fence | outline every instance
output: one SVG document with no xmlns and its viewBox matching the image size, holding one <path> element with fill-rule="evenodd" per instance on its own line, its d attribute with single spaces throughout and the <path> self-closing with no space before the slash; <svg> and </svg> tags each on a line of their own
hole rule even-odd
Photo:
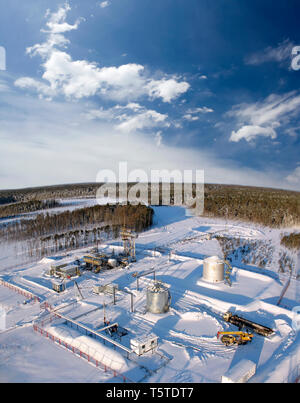
<svg viewBox="0 0 300 403">
<path fill-rule="evenodd" d="M 75 347 L 70 345 L 52 334 L 36 324 L 34 324 L 32 329 L 38 333 L 71 352 L 77 356 L 86 360 L 97 368 L 103 369 L 105 373 L 108 372 L 112 373 L 113 377 L 121 378 L 123 382 L 134 383 L 130 379 L 117 371 L 112 369 L 106 365 L 103 364 L 91 356 L 83 352 L 79 349 Z M 46 319 L 48 320 L 43 321 L 43 326 L 47 322 L 51 322 L 58 315 L 53 315 Z"/>
<path fill-rule="evenodd" d="M 1 285 L 10 289 L 20 294 L 29 299 L 34 301 L 34 303 L 40 302 L 40 298 L 35 295 L 32 293 L 20 287 L 16 286 L 1 279 L 0 280 L 0 285 Z"/>
</svg>

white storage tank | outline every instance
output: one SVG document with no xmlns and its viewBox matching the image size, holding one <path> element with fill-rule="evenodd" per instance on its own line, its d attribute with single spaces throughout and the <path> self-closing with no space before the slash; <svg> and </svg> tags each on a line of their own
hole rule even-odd
<svg viewBox="0 0 300 403">
<path fill-rule="evenodd" d="M 114 258 L 109 258 L 108 261 L 108 265 L 112 267 L 112 268 L 116 268 L 117 266 L 117 260 Z"/>
<path fill-rule="evenodd" d="M 203 280 L 212 283 L 219 283 L 224 281 L 224 261 L 218 257 L 217 256 L 213 256 L 208 258 L 203 261 Z"/>
<path fill-rule="evenodd" d="M 159 282 L 155 282 L 153 286 L 148 287 L 147 292 L 147 312 L 150 312 L 156 314 L 160 314 L 168 312 L 169 310 L 171 299 L 170 293 L 168 289 L 163 284 Z"/>
</svg>

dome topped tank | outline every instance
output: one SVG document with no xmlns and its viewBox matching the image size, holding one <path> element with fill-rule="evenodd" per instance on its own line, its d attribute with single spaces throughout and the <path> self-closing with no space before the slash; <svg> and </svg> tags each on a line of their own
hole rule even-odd
<svg viewBox="0 0 300 403">
<path fill-rule="evenodd" d="M 169 290 L 161 283 L 160 282 L 156 282 L 155 284 L 147 288 L 147 312 L 150 312 L 156 314 L 160 314 L 168 312 L 169 310 L 170 305 L 171 297 Z"/>
<path fill-rule="evenodd" d="M 213 256 L 208 258 L 203 261 L 203 280 L 212 283 L 216 283 L 223 282 L 224 280 L 224 261 L 218 257 L 217 256 Z"/>
</svg>

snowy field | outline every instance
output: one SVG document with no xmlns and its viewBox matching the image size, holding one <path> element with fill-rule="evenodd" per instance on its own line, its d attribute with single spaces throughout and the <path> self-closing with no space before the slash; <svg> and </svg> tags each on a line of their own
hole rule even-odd
<svg viewBox="0 0 300 403">
<path fill-rule="evenodd" d="M 5 326 L 0 327 L 0 382 L 122 382 L 122 375 L 134 382 L 165 382 L 169 383 L 188 382 L 221 382 L 222 375 L 243 359 L 252 360 L 257 366 L 256 374 L 249 382 L 294 382 L 300 377 L 300 336 L 292 326 L 295 315 L 291 309 L 300 305 L 300 282 L 296 278 L 299 272 L 299 260 L 297 255 L 290 255 L 294 260 L 292 276 L 287 273 L 278 273 L 278 260 L 280 253 L 285 251 L 280 245 L 282 230 L 268 229 L 256 225 L 190 216 L 181 207 L 155 207 L 154 226 L 136 239 L 137 261 L 124 269 L 118 268 L 96 274 L 85 271 L 76 280 L 83 296 L 82 301 L 72 279 L 66 282 L 66 290 L 59 294 L 52 290 L 51 278 L 45 274 L 53 262 L 70 263 L 88 253 L 87 249 L 65 253 L 55 259 L 44 259 L 39 262 L 22 265 L 13 270 L 1 269 L 2 280 L 32 293 L 39 298 L 40 304 L 30 301 L 13 290 L 0 285 L 0 314 L 5 317 Z M 121 361 L 115 374 L 74 353 L 63 345 L 53 342 L 51 338 L 34 331 L 33 322 L 42 327 L 44 322 L 51 320 L 44 328 L 50 333 L 65 337 L 69 344 L 74 339 L 82 351 L 87 351 L 84 327 L 97 332 L 103 325 L 104 314 L 109 321 L 127 329 L 129 333 L 117 341 L 126 349 L 130 351 L 130 339 L 144 338 L 151 334 L 158 336 L 158 349 L 139 357 L 134 353 L 129 354 L 119 348 L 113 349 L 109 342 L 98 341 L 105 357 L 111 359 L 110 367 Z M 268 245 L 268 251 L 272 252 L 263 268 L 244 262 L 239 252 L 233 257 L 232 288 L 225 283 L 211 284 L 202 280 L 204 258 L 211 256 L 224 257 L 215 234 L 241 239 L 245 242 L 255 242 L 259 245 Z M 252 343 L 245 346 L 225 347 L 217 338 L 218 331 L 238 330 L 223 320 L 222 315 L 229 310 L 274 329 L 274 335 L 268 339 L 255 334 Z M 140 278 L 138 290 L 134 273 L 143 271 L 155 268 L 156 278 L 168 286 L 171 296 L 171 309 L 165 314 L 153 314 L 146 311 L 146 288 L 153 283 L 153 275 Z M 103 285 L 115 282 L 119 287 L 114 306 L 112 296 L 95 295 L 92 291 L 94 285 Z M 45 301 L 61 314 L 83 327 L 75 330 L 61 318 L 53 318 L 41 306 Z M 105 253 L 122 252 L 121 241 L 116 240 L 99 247 Z M 121 289 L 133 293 L 134 312 L 131 312 L 131 297 Z M 278 306 L 278 301 L 288 281 L 289 285 Z M 70 334 L 63 336 L 65 327 Z M 94 353 L 90 349 L 87 354 L 92 357 Z"/>
</svg>

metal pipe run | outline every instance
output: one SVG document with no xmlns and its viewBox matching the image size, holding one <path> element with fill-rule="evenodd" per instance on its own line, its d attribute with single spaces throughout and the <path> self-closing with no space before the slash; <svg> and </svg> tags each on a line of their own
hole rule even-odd
<svg viewBox="0 0 300 403">
<path fill-rule="evenodd" d="M 131 292 L 124 289 L 119 289 L 119 291 L 129 294 L 131 297 L 131 311 L 133 314 L 134 310 L 134 302 L 133 297 L 134 299 L 134 294 Z"/>
<path fill-rule="evenodd" d="M 136 285 L 137 292 L 139 289 L 139 278 L 146 276 L 153 273 L 154 279 L 155 282 L 156 280 L 156 276 L 155 269 L 153 268 L 145 272 L 139 273 L 134 273 L 133 276 L 136 277 L 137 283 L 137 287 Z"/>
<path fill-rule="evenodd" d="M 79 327 L 83 329 L 91 334 L 93 334 L 98 337 L 99 337 L 121 349 L 125 351 L 130 354 L 130 353 L 134 352 L 133 351 L 122 345 L 114 340 L 110 339 L 110 338 L 98 333 L 84 325 L 66 316 L 61 314 L 62 313 L 55 312 L 54 314 L 58 317 L 67 321 L 68 322 L 72 323 L 78 327 Z"/>
</svg>

